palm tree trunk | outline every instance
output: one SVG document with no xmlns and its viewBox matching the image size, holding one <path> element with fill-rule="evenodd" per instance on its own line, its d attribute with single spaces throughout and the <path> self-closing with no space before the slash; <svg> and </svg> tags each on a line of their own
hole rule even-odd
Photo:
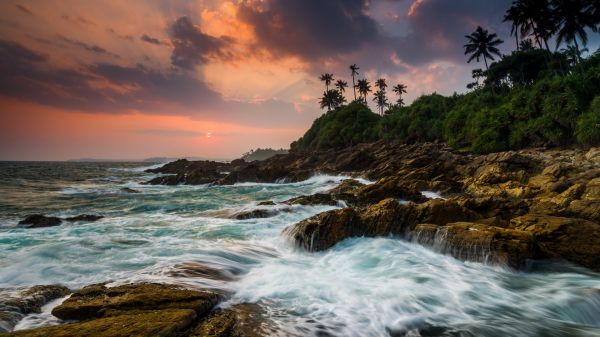
<svg viewBox="0 0 600 337">
<path fill-rule="evenodd" d="M 573 38 L 576 50 L 577 56 L 577 60 L 579 64 L 581 61 L 581 56 L 578 44 L 577 39 L 576 37 Z"/>
<path fill-rule="evenodd" d="M 544 40 L 544 42 L 546 49 L 549 53 L 551 53 L 548 43 L 547 38 L 542 39 Z"/>
<path fill-rule="evenodd" d="M 489 71 L 489 69 L 486 56 L 485 55 L 483 56 L 486 67 L 486 71 Z"/>
<path fill-rule="evenodd" d="M 354 97 L 354 101 L 356 101 L 356 90 L 355 83 L 355 79 L 354 75 L 352 75 L 353 87 Z"/>
</svg>

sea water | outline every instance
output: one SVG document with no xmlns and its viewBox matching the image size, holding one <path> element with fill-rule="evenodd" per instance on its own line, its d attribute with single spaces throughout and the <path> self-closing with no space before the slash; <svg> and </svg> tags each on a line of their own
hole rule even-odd
<svg viewBox="0 0 600 337">
<path fill-rule="evenodd" d="M 291 197 L 321 192 L 334 187 L 347 177 L 333 176 L 316 176 L 302 182 L 269 184 L 246 183 L 229 186 L 154 186 L 140 184 L 156 175 L 145 173 L 148 163 L 0 163 L 0 288 L 9 289 L 40 284 L 60 283 L 75 289 L 94 283 L 110 281 L 114 284 L 145 281 L 183 284 L 190 287 L 219 289 L 231 295 L 222 307 L 251 302 L 259 304 L 281 336 L 600 336 L 600 274 L 572 266 L 546 263 L 535 266 L 528 272 L 518 272 L 503 267 L 460 261 L 398 238 L 355 238 L 346 240 L 325 252 L 309 253 L 297 248 L 279 233 L 286 227 L 315 214 L 335 208 L 331 206 L 257 206 L 260 201 L 283 201 Z M 67 223 L 54 227 L 30 229 L 18 225 L 18 221 L 33 213 L 64 217 L 82 214 L 98 214 L 106 217 L 94 223 Z M 16 326 L 20 329 L 60 323 L 48 313 L 58 300 L 48 304 L 42 313 L 28 316 Z M 234 213 L 258 208 L 271 209 L 276 215 L 269 218 L 237 220 L 231 218 Z M 174 274 L 173 270 L 183 265 L 202 265 L 218 271 L 223 277 L 200 274 Z M 125 186 L 141 193 L 126 193 Z"/>
</svg>

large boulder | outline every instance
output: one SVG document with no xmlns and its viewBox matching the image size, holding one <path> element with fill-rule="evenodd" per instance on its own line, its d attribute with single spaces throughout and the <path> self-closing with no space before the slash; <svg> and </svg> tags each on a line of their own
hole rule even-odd
<svg viewBox="0 0 600 337">
<path fill-rule="evenodd" d="M 542 258 L 559 259 L 563 259 L 571 262 L 595 270 L 600 270 L 600 225 L 594 222 L 582 219 L 550 216 L 546 215 L 529 214 L 512 219 L 510 223 L 510 228 L 531 233 L 534 238 L 537 250 Z"/>
<path fill-rule="evenodd" d="M 371 237 L 394 235 L 405 236 L 419 223 L 430 223 L 440 225 L 458 221 L 469 221 L 481 219 L 481 216 L 463 206 L 456 200 L 431 200 L 419 205 L 413 203 L 401 204 L 395 199 L 389 198 L 381 201 L 364 209 L 356 210 L 349 208 L 324 212 L 302 221 L 285 229 L 283 234 L 290 237 L 296 244 L 310 251 L 318 251 L 326 249 L 347 238 L 364 236 Z"/>
<path fill-rule="evenodd" d="M 319 251 L 327 249 L 333 246 L 339 242 L 349 237 L 355 236 L 359 236 L 363 234 L 359 217 L 356 211 L 350 208 L 345 208 L 321 213 L 284 229 L 283 234 L 289 237 L 299 246 L 309 251 Z"/>
<path fill-rule="evenodd" d="M 201 316 L 207 314 L 219 300 L 219 295 L 211 292 L 190 290 L 171 285 L 157 284 L 132 284 L 109 288 L 101 284 L 88 286 L 76 292 L 68 299 L 60 305 L 53 309 L 52 314 L 57 317 L 66 320 L 81 320 L 102 317 L 124 311 L 135 310 L 191 309 Z"/>
<path fill-rule="evenodd" d="M 451 255 L 458 259 L 472 261 L 506 265 L 517 269 L 522 268 L 526 265 L 526 261 L 535 257 L 535 247 L 532 233 L 528 232 L 466 222 L 457 222 L 441 226 L 430 224 L 420 224 L 415 227 L 412 236 L 413 240 L 421 244 L 430 246 L 442 253 Z"/>
</svg>

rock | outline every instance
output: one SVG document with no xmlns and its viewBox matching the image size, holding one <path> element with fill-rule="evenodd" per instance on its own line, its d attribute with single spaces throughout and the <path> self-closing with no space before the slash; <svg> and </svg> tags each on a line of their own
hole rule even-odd
<svg viewBox="0 0 600 337">
<path fill-rule="evenodd" d="M 257 218 L 265 218 L 272 217 L 278 214 L 279 212 L 275 210 L 263 209 L 252 209 L 254 210 L 243 211 L 236 213 L 232 215 L 232 218 L 239 220 L 243 220 Z"/>
<path fill-rule="evenodd" d="M 518 269 L 525 267 L 527 260 L 535 258 L 535 248 L 533 235 L 528 232 L 468 222 L 458 222 L 440 226 L 428 224 L 417 225 L 412 236 L 414 241 L 432 247 L 442 253 L 451 255 L 456 258 L 463 260 L 506 265 Z"/>
<path fill-rule="evenodd" d="M 88 222 L 94 222 L 103 218 L 105 216 L 95 215 L 82 214 L 74 217 L 69 217 L 65 218 L 66 221 L 73 222 L 77 222 L 81 221 Z"/>
<path fill-rule="evenodd" d="M 200 316 L 206 315 L 219 301 L 220 296 L 211 292 L 190 290 L 171 285 L 142 283 L 144 284 L 131 284 L 110 288 L 102 284 L 88 286 L 76 292 L 68 299 L 60 305 L 53 309 L 52 314 L 60 319 L 69 320 L 82 320 L 103 317 L 109 315 L 115 315 L 121 312 L 132 310 L 190 309 Z"/>
<path fill-rule="evenodd" d="M 203 321 L 194 328 L 188 337 L 258 337 L 276 335 L 280 335 L 272 322 L 267 318 L 263 309 L 258 304 L 238 304 L 229 308 L 216 310 L 212 313 Z"/>
<path fill-rule="evenodd" d="M 394 176 L 392 177 L 386 177 L 381 179 L 375 183 L 358 188 L 355 193 L 357 203 L 362 205 L 376 203 L 387 198 L 395 198 L 417 202 L 423 202 L 429 200 L 420 193 L 420 187 L 425 187 L 424 183 L 420 186 L 415 186 L 416 181 L 400 177 Z"/>
<path fill-rule="evenodd" d="M 585 158 L 590 161 L 593 161 L 599 164 L 600 164 L 600 147 L 596 147 L 594 148 L 590 148 L 588 152 L 585 154 Z"/>
<path fill-rule="evenodd" d="M 71 292 L 68 288 L 61 285 L 39 285 L 18 291 L 0 290 L 0 333 L 9 331 L 26 315 L 32 313 L 40 313 L 43 305 L 52 300 L 66 296 Z"/>
<path fill-rule="evenodd" d="M 455 200 L 431 200 L 423 204 L 417 205 L 413 203 L 401 205 L 394 199 L 389 198 L 381 201 L 362 210 L 358 211 L 348 208 L 321 213 L 284 229 L 283 234 L 290 237 L 297 245 L 311 251 L 318 251 L 330 248 L 339 242 L 347 238 L 364 236 L 371 237 L 393 235 L 406 236 L 418 223 L 429 223 L 441 225 L 452 222 L 478 220 L 481 216 L 463 206 Z"/>
<path fill-rule="evenodd" d="M 28 216 L 18 224 L 29 225 L 28 228 L 39 228 L 57 226 L 61 224 L 62 220 L 57 217 L 48 217 L 44 215 L 40 214 L 34 214 Z"/>
<path fill-rule="evenodd" d="M 305 196 L 301 196 L 292 198 L 284 202 L 285 204 L 292 205 L 323 205 L 338 206 L 339 204 L 338 200 L 336 200 L 329 194 L 318 193 L 313 195 Z"/>
<path fill-rule="evenodd" d="M 262 201 L 264 202 L 260 202 L 259 201 L 258 206 L 275 206 L 276 204 L 275 202 L 271 201 Z"/>
<path fill-rule="evenodd" d="M 536 248 L 539 252 L 541 258 L 556 259 L 563 259 L 597 271 L 600 269 L 600 225 L 590 221 L 582 219 L 559 217 L 544 215 L 529 214 L 512 219 L 509 228 L 531 233 L 535 239 Z"/>
<path fill-rule="evenodd" d="M 168 276 L 175 277 L 196 278 L 194 277 L 222 281 L 234 281 L 242 271 L 233 269 L 226 270 L 212 267 L 202 263 L 194 262 L 188 262 L 186 263 L 181 263 L 174 266 L 167 274 Z"/>
<path fill-rule="evenodd" d="M 85 337 L 89 336 L 100 337 L 128 337 L 132 336 L 141 337 L 175 337 L 179 336 L 192 325 L 197 316 L 196 311 L 189 309 L 167 309 L 163 310 L 155 310 L 133 311 L 114 316 L 109 316 L 97 319 L 73 323 L 63 324 L 56 326 L 27 330 L 22 330 L 9 333 L 3 336 L 10 337 Z"/>
<path fill-rule="evenodd" d="M 121 188 L 120 191 L 126 193 L 136 194 L 141 193 L 139 190 L 137 190 L 127 187 L 123 187 L 125 188 Z"/>
<path fill-rule="evenodd" d="M 284 229 L 283 234 L 291 238 L 295 244 L 309 251 L 319 251 L 327 249 L 347 238 L 357 236 L 361 236 L 363 232 L 359 217 L 356 211 L 350 208 L 345 208 L 321 213 Z"/>
</svg>

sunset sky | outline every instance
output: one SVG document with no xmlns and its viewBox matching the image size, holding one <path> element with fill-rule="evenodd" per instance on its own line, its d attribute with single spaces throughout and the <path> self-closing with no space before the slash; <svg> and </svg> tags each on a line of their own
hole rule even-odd
<svg viewBox="0 0 600 337">
<path fill-rule="evenodd" d="M 0 160 L 62 160 L 80 158 L 140 159 L 153 156 L 223 158 L 234 158 L 255 147 L 286 147 L 301 135 L 321 113 L 316 102 L 324 89 L 317 76 L 326 71 L 351 83 L 347 65 L 355 62 L 361 68 L 359 77 L 365 76 L 371 81 L 384 76 L 391 85 L 401 82 L 408 85 L 407 102 L 422 94 L 436 91 L 445 94 L 464 91 L 474 65 L 466 64 L 463 52 L 464 36 L 480 24 L 506 40 L 501 50 L 509 53 L 514 47 L 514 39 L 509 37 L 510 25 L 501 20 L 511 0 L 289 0 L 233 1 L 192 0 L 184 1 L 7 1 L 0 3 Z M 590 40 L 590 50 L 598 46 L 598 41 Z"/>
</svg>

